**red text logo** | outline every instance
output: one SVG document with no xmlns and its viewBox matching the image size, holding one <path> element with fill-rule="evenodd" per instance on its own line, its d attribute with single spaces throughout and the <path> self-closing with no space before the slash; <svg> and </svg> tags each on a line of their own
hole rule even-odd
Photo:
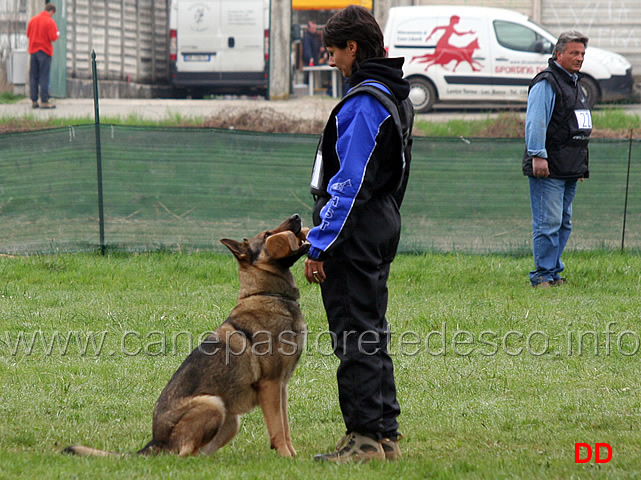
<svg viewBox="0 0 641 480">
<path fill-rule="evenodd" d="M 588 463 L 592 458 L 594 452 L 594 463 L 608 463 L 612 458 L 612 449 L 610 445 L 606 443 L 596 443 L 594 446 L 594 450 L 588 443 L 575 443 L 575 463 Z M 602 455 L 603 450 L 607 451 L 607 455 L 604 459 Z"/>
</svg>

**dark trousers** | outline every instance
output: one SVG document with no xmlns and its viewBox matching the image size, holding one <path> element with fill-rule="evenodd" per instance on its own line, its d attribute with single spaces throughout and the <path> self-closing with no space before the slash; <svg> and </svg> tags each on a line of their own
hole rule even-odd
<svg viewBox="0 0 641 480">
<path fill-rule="evenodd" d="M 29 75 L 30 83 L 30 97 L 33 102 L 37 102 L 40 94 L 41 101 L 44 103 L 48 102 L 49 98 L 50 69 L 51 65 L 52 57 L 41 51 L 38 51 L 30 55 L 30 71 Z"/>
<path fill-rule="evenodd" d="M 389 330 L 386 318 L 388 295 L 387 283 L 391 263 L 396 253 L 400 234 L 400 216 L 395 202 L 390 195 L 382 199 L 371 202 L 366 211 L 359 215 L 359 223 L 354 227 L 352 236 L 341 246 L 340 251 L 325 260 L 323 265 L 328 279 L 321 285 L 323 298 L 333 342 L 334 352 L 341 361 L 337 373 L 340 406 L 348 432 L 354 432 L 377 438 L 389 437 L 394 438 L 398 435 L 398 416 L 401 410 L 397 400 L 392 359 L 388 353 Z"/>
</svg>

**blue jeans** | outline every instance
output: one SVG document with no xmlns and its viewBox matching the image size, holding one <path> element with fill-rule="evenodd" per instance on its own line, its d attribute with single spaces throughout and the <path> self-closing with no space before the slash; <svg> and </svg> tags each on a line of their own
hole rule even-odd
<svg viewBox="0 0 641 480">
<path fill-rule="evenodd" d="M 547 281 L 555 281 L 561 278 L 560 274 L 564 268 L 561 257 L 570 235 L 572 227 L 571 219 L 572 215 L 572 203 L 577 189 L 577 179 L 569 180 L 529 177 L 533 232 L 533 249 L 535 268 L 529 275 L 532 286 Z"/>
<path fill-rule="evenodd" d="M 50 69 L 52 60 L 52 57 L 42 51 L 38 51 L 30 55 L 30 71 L 29 75 L 30 79 L 30 97 L 33 102 L 37 102 L 39 93 L 42 102 L 47 103 L 49 99 Z"/>
</svg>

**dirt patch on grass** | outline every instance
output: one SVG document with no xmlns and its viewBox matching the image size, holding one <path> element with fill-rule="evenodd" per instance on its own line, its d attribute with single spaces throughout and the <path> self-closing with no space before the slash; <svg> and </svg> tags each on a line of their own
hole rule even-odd
<svg viewBox="0 0 641 480">
<path fill-rule="evenodd" d="M 290 114 L 281 112 L 271 108 L 261 108 L 253 111 L 245 110 L 237 110 L 206 117 L 200 124 L 195 124 L 189 120 L 177 121 L 175 127 L 203 127 L 271 133 L 310 134 L 321 134 L 326 120 L 302 118 L 294 113 Z M 472 136 L 487 138 L 524 138 L 525 122 L 523 116 L 516 113 L 509 112 L 500 114 L 493 120 L 484 122 Z M 60 127 L 60 123 L 53 125 L 44 119 L 27 117 L 12 119 L 0 125 L 0 134 L 31 131 Z M 632 130 L 628 129 L 593 129 L 592 138 L 614 139 L 631 138 L 641 138 L 641 129 Z M 419 136 L 424 135 L 421 131 L 415 128 L 414 135 Z"/>
<path fill-rule="evenodd" d="M 214 128 L 244 130 L 267 133 L 313 134 L 320 134 L 325 124 L 321 121 L 295 118 L 270 108 L 264 108 L 251 112 L 247 111 L 214 116 L 206 118 L 202 126 Z"/>
<path fill-rule="evenodd" d="M 0 125 L 0 134 L 10 133 L 25 132 L 36 130 L 40 130 L 48 128 L 56 128 L 43 122 L 36 119 L 17 118 L 6 121 Z"/>
<path fill-rule="evenodd" d="M 486 127 L 482 128 L 478 135 L 479 137 L 492 138 L 522 138 L 525 130 L 525 121 L 518 114 L 504 114 L 500 115 Z"/>
<path fill-rule="evenodd" d="M 477 136 L 487 138 L 523 138 L 525 129 L 525 119 L 521 115 L 508 113 L 500 115 L 487 126 L 483 128 L 479 131 Z M 592 130 L 591 138 L 609 139 L 636 138 L 640 138 L 641 134 L 641 129 L 602 129 L 596 128 Z"/>
</svg>

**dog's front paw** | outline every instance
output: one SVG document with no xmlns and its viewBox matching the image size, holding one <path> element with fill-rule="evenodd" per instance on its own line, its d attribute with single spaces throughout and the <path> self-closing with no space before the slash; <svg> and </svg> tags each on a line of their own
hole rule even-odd
<svg viewBox="0 0 641 480">
<path fill-rule="evenodd" d="M 296 455 L 296 451 L 295 451 L 292 446 L 291 451 L 290 449 L 287 445 L 283 445 L 280 447 L 271 446 L 275 449 L 281 457 L 291 458 L 295 456 Z"/>
</svg>

